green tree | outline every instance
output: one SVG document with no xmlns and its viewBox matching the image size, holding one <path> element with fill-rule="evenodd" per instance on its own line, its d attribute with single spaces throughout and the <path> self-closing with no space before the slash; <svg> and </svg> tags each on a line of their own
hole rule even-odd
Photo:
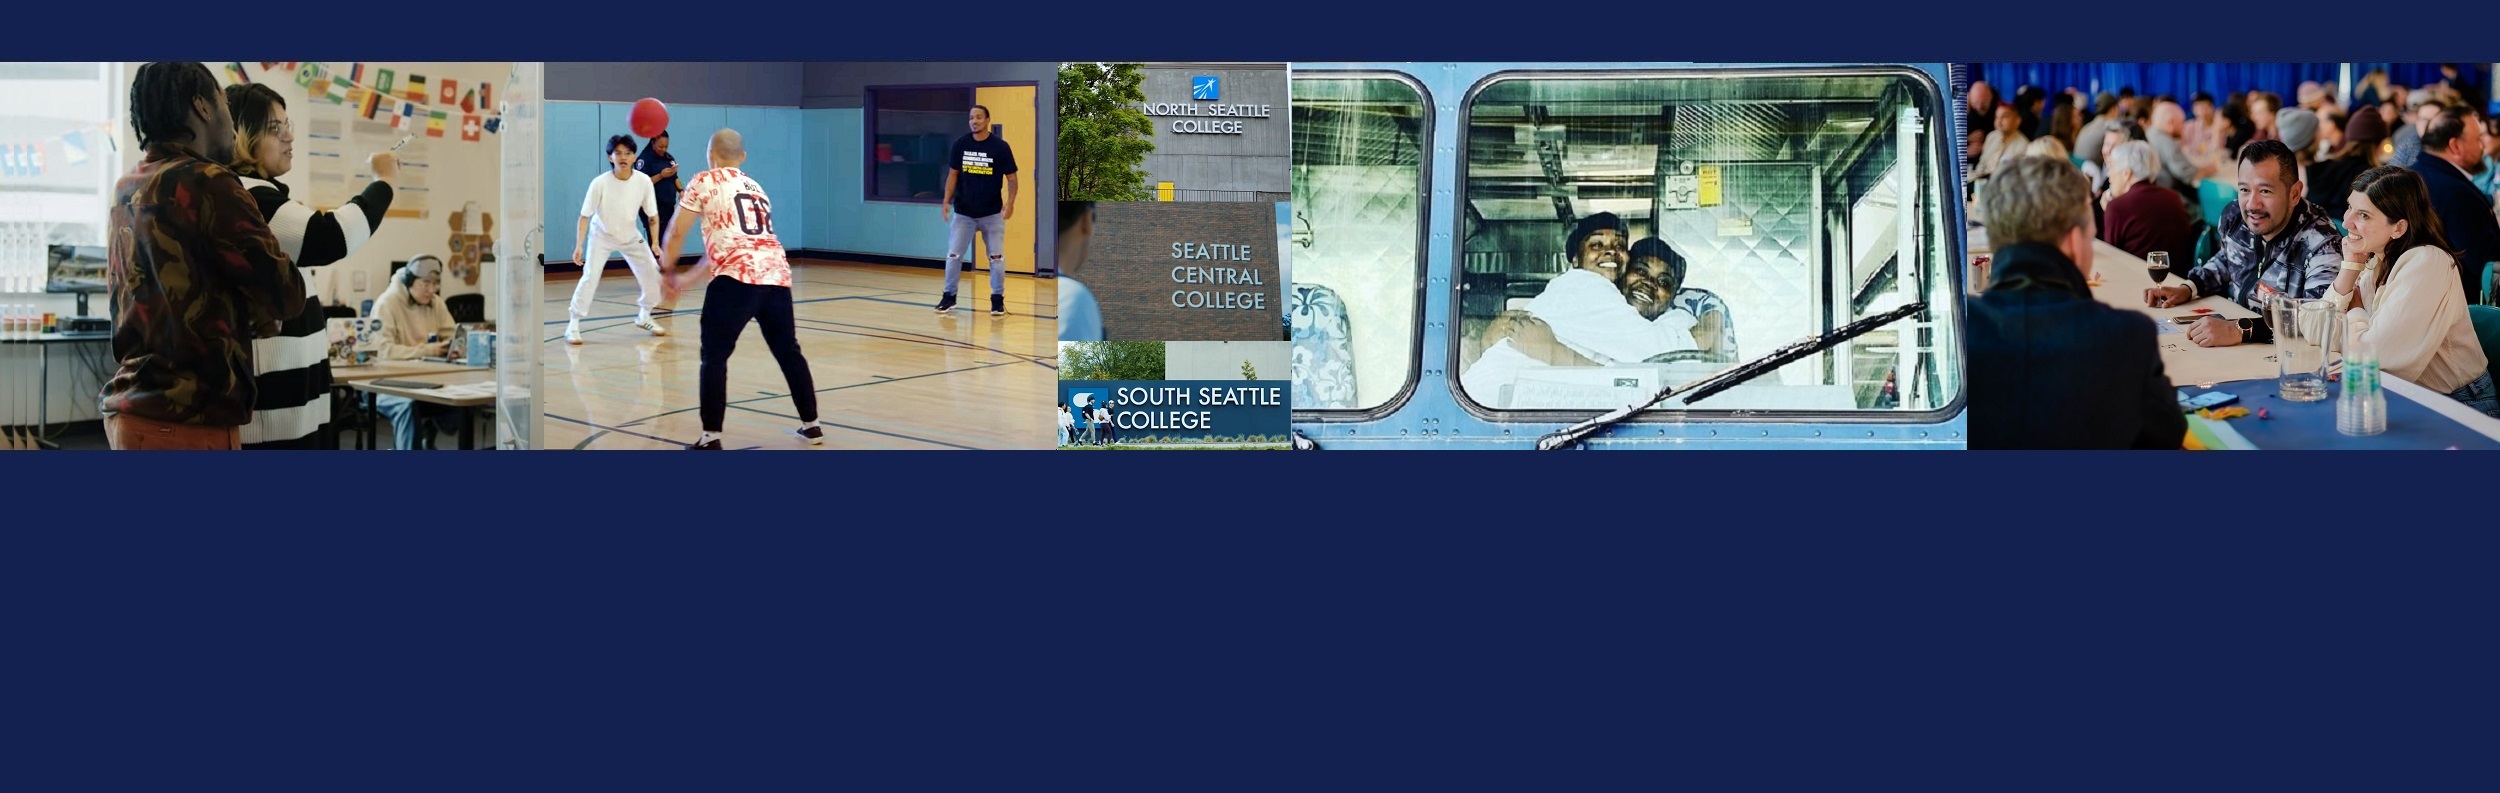
<svg viewBox="0 0 2500 793">
<path fill-rule="evenodd" d="M 1165 376 L 1165 346 L 1161 341 L 1104 341 L 1100 342 L 1072 342 L 1063 347 L 1059 380 L 1162 380 Z"/>
<path fill-rule="evenodd" d="M 1257 375 L 1254 367 L 1250 361 L 1244 360 L 1241 367 L 1241 371 L 1245 379 L 1253 381 L 1258 380 Z"/>
<path fill-rule="evenodd" d="M 1152 122 L 1143 112 L 1142 73 L 1138 64 L 1071 63 L 1060 66 L 1057 89 L 1058 119 L 1058 199 L 1082 201 L 1131 201 L 1152 200 L 1142 165 L 1145 156 L 1153 151 Z"/>
</svg>

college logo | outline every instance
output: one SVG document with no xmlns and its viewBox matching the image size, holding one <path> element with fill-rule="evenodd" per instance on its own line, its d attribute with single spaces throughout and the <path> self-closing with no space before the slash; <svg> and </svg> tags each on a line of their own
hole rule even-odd
<svg viewBox="0 0 2500 793">
<path fill-rule="evenodd" d="M 1206 101 L 1219 100 L 1219 91 L 1218 78 L 1213 76 L 1193 76 L 1192 81 L 1192 89 L 1191 93 L 1193 100 Z"/>
</svg>

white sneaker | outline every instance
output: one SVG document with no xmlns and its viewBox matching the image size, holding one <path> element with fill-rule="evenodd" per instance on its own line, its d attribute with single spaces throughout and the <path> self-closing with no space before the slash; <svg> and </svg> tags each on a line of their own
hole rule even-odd
<svg viewBox="0 0 2500 793">
<path fill-rule="evenodd" d="M 577 325 L 569 325 L 563 336 L 570 345 L 578 346 L 583 344 L 584 340 L 581 332 Z"/>
<path fill-rule="evenodd" d="M 635 326 L 645 330 L 654 336 L 668 336 L 668 331 L 651 318 L 646 316 L 637 320 Z"/>
</svg>

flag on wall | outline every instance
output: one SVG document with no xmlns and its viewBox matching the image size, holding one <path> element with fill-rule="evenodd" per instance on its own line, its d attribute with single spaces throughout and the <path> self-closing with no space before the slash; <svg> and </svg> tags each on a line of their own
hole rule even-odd
<svg viewBox="0 0 2500 793">
<path fill-rule="evenodd" d="M 326 94 L 326 98 L 333 104 L 346 104 L 348 100 L 348 83 L 344 80 L 334 79 L 331 83 L 329 89 Z"/>
<path fill-rule="evenodd" d="M 464 113 L 474 113 L 478 110 L 478 105 L 476 101 L 477 91 L 471 90 L 463 95 L 460 101 L 460 105 Z"/>
<path fill-rule="evenodd" d="M 464 115 L 461 130 L 461 137 L 462 141 L 474 142 L 480 139 L 482 127 L 481 119 L 475 115 Z"/>
<path fill-rule="evenodd" d="M 457 101 L 459 96 L 456 86 L 456 81 L 450 78 L 444 78 L 439 81 L 438 103 L 448 105 Z"/>
<path fill-rule="evenodd" d="M 482 126 L 485 133 L 492 134 L 496 134 L 499 132 L 500 120 L 500 115 L 486 118 Z"/>
<path fill-rule="evenodd" d="M 447 114 L 443 111 L 431 111 L 426 130 L 427 137 L 442 138 L 446 130 Z"/>
<path fill-rule="evenodd" d="M 397 97 L 395 90 L 395 71 L 390 69 L 376 69 L 376 78 L 372 85 L 373 89 L 378 92 L 389 95 L 393 98 Z"/>
<path fill-rule="evenodd" d="M 491 111 L 494 107 L 492 96 L 492 82 L 480 84 L 477 88 L 478 101 L 479 107 L 486 108 Z"/>
<path fill-rule="evenodd" d="M 382 94 L 378 91 L 367 90 L 359 88 L 361 95 L 357 104 L 359 116 L 366 119 L 374 119 L 382 106 Z"/>
<path fill-rule="evenodd" d="M 276 68 L 279 62 L 259 62 L 264 72 L 270 71 Z"/>
<path fill-rule="evenodd" d="M 306 64 L 295 70 L 295 82 L 300 86 L 309 88 L 312 84 L 316 75 L 319 70 L 316 64 Z"/>
<path fill-rule="evenodd" d="M 409 101 L 416 102 L 424 102 L 428 98 L 426 93 L 425 76 L 412 73 L 406 79 L 406 96 Z"/>
<path fill-rule="evenodd" d="M 360 62 L 351 64 L 350 77 L 350 81 L 359 86 L 365 85 L 365 66 Z"/>
<path fill-rule="evenodd" d="M 69 132 L 63 138 L 64 155 L 69 164 L 73 166 L 83 164 L 89 157 L 85 140 L 86 133 L 82 130 Z"/>
<path fill-rule="evenodd" d="M 325 74 L 315 75 L 307 90 L 307 99 L 319 99 L 327 96 L 332 85 L 331 79 Z"/>
<path fill-rule="evenodd" d="M 233 85 L 246 85 L 250 84 L 249 78 L 241 62 L 230 62 L 225 66 Z"/>
</svg>

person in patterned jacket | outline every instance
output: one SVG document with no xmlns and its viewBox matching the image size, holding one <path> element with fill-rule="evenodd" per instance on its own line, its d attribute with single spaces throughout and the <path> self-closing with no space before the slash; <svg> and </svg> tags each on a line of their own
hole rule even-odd
<svg viewBox="0 0 2500 793">
<path fill-rule="evenodd" d="M 235 155 L 235 129 L 212 72 L 201 63 L 156 62 L 138 67 L 130 88 L 129 120 L 144 156 L 116 186 L 109 218 L 108 289 L 114 304 L 112 350 L 119 366 L 98 397 L 109 444 L 115 449 L 236 449 L 256 400 L 252 341 L 277 335 L 282 321 L 303 311 L 306 292 L 300 274 L 283 251 L 245 185 L 225 166 Z"/>
<path fill-rule="evenodd" d="M 246 186 L 289 259 L 303 272 L 345 259 L 378 232 L 392 200 L 398 161 L 389 151 L 371 155 L 368 165 L 375 177 L 362 192 L 334 211 L 319 211 L 291 197 L 288 185 L 277 180 L 291 170 L 294 138 L 284 98 L 267 85 L 247 84 L 224 88 L 225 103 L 236 125 L 237 151 L 230 165 Z M 308 296 L 303 311 L 283 322 L 281 335 L 253 343 L 257 394 L 252 421 L 241 430 L 245 449 L 320 449 L 320 429 L 330 421 L 331 373 L 328 364 L 327 316 L 320 299 Z"/>
<path fill-rule="evenodd" d="M 2264 317 L 2270 301 L 2279 294 L 2319 299 L 2338 277 L 2342 259 L 2342 241 L 2323 211 L 2306 199 L 2296 160 L 2289 148 L 2279 141 L 2256 141 L 2241 149 L 2238 159 L 2238 199 L 2225 208 L 2217 232 L 2219 247 L 2214 257 L 2186 272 L 2180 284 L 2150 287 L 2144 292 L 2147 305 L 2158 308 L 2178 306 L 2207 295 L 2221 295 L 2259 314 L 2255 317 L 2233 320 L 2210 316 L 2187 328 L 2189 340 L 2206 347 L 2269 342 L 2272 336 Z"/>
</svg>

